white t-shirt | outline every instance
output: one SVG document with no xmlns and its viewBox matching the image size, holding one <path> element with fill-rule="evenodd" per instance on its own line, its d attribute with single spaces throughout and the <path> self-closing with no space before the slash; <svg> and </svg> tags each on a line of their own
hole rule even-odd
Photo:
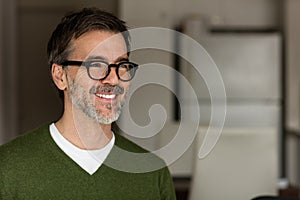
<svg viewBox="0 0 300 200">
<path fill-rule="evenodd" d="M 112 138 L 108 144 L 104 147 L 98 150 L 83 150 L 77 147 L 64 138 L 60 132 L 59 132 L 54 123 L 52 123 L 49 128 L 51 136 L 55 142 L 66 155 L 67 155 L 84 170 L 91 175 L 96 172 L 103 162 L 107 157 L 113 147 L 115 142 L 115 138 L 114 133 Z"/>
</svg>

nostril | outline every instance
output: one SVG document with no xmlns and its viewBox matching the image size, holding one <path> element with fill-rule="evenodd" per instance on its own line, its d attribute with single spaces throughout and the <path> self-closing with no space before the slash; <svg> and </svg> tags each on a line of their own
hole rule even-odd
<svg viewBox="0 0 300 200">
<path fill-rule="evenodd" d="M 116 69 L 115 70 L 114 68 L 110 70 L 110 72 L 107 77 L 103 80 L 101 81 L 104 83 L 108 83 L 112 85 L 114 85 L 118 84 L 119 80 Z"/>
</svg>

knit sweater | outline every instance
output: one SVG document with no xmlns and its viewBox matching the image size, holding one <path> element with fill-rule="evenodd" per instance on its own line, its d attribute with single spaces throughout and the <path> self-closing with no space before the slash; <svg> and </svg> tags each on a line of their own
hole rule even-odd
<svg viewBox="0 0 300 200">
<path fill-rule="evenodd" d="M 0 199 L 28 199 L 32 200 L 37 199 L 73 199 L 104 199 L 116 200 L 120 199 L 131 200 L 137 199 L 142 200 L 175 199 L 175 194 L 171 177 L 167 167 L 148 172 L 137 173 L 120 171 L 104 163 L 92 176 L 81 168 L 59 148 L 50 136 L 49 125 L 45 125 L 22 136 L 0 147 Z M 145 150 L 121 136 L 115 133 L 116 139 L 115 146 L 133 152 L 145 152 Z M 161 162 L 159 158 L 154 156 L 156 161 Z M 107 159 L 110 159 L 111 153 Z"/>
</svg>

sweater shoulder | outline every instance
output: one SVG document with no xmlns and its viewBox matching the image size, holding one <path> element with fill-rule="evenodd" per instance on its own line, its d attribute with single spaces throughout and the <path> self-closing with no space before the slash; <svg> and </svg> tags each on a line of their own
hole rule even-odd
<svg viewBox="0 0 300 200">
<path fill-rule="evenodd" d="M 134 173 L 147 173 L 145 172 L 160 173 L 162 169 L 167 167 L 165 161 L 154 153 L 145 149 L 131 141 L 123 136 L 118 134 L 116 137 L 115 145 L 105 163 L 109 166 L 119 170 Z"/>
<path fill-rule="evenodd" d="M 149 150 L 147 150 L 135 143 L 123 136 L 119 134 L 117 134 L 115 135 L 116 139 L 115 143 L 118 147 L 131 152 L 138 153 L 149 153 Z"/>
<path fill-rule="evenodd" d="M 31 152 L 38 150 L 42 145 L 40 144 L 45 144 L 45 142 L 49 141 L 49 135 L 50 137 L 49 128 L 49 124 L 45 124 L 33 130 L 27 132 L 21 135 L 9 142 L 0 146 L 0 159 L 2 163 L 4 161 L 1 159 L 7 159 L 12 158 L 21 157 Z"/>
</svg>

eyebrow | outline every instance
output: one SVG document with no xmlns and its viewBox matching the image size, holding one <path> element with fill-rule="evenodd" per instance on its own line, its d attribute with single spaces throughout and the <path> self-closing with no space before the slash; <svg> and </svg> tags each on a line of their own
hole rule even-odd
<svg viewBox="0 0 300 200">
<path fill-rule="evenodd" d="M 85 60 L 96 60 L 107 61 L 107 59 L 101 56 L 90 56 Z M 116 59 L 115 62 L 128 61 L 129 61 L 129 58 L 128 57 L 124 58 L 126 57 L 120 57 Z"/>
</svg>

